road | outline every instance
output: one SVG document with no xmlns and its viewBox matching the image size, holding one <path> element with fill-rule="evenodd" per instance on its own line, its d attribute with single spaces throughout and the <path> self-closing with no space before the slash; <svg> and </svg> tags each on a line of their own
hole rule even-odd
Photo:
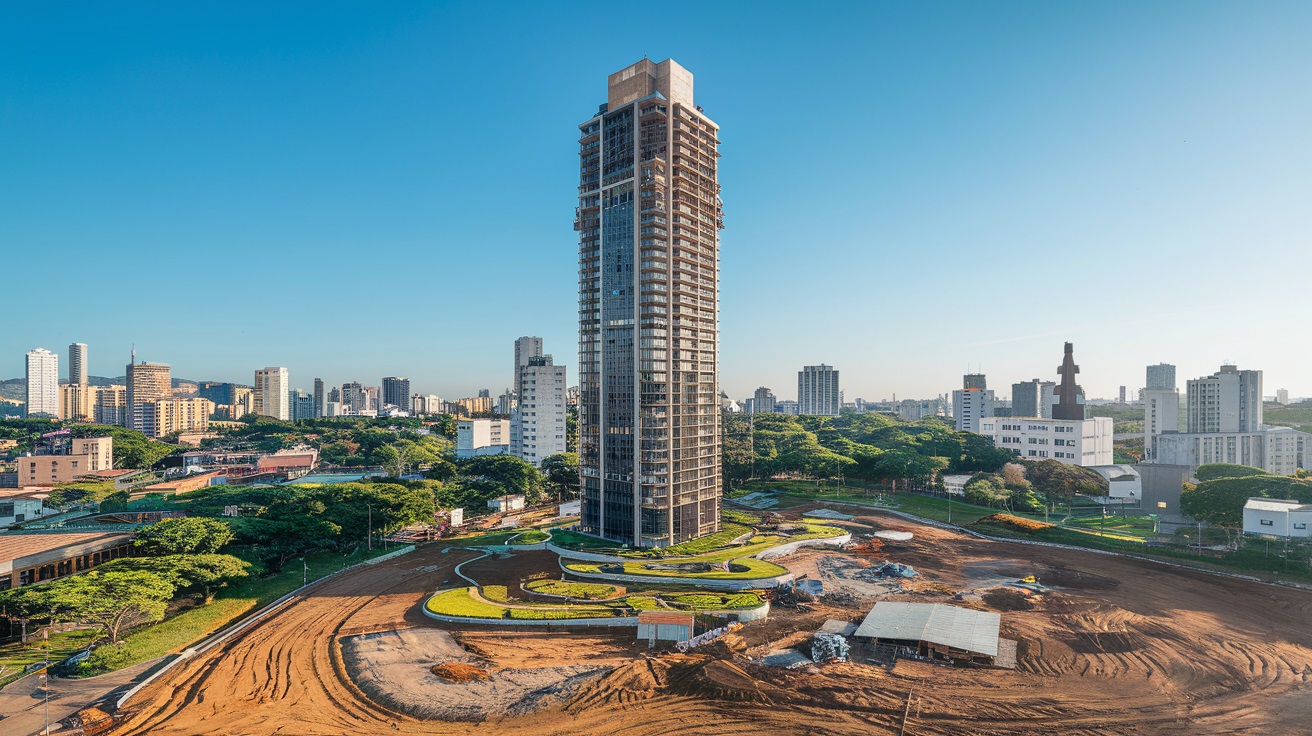
<svg viewBox="0 0 1312 736">
<path fill-rule="evenodd" d="M 156 659 L 114 672 L 92 678 L 78 679 L 51 678 L 51 699 L 49 705 L 49 720 L 53 723 L 97 702 L 116 690 L 125 689 L 145 675 L 147 671 L 160 660 Z M 7 736 L 23 736 L 41 733 L 47 724 L 40 673 L 35 673 L 9 684 L 0 693 L 0 731 Z"/>
</svg>

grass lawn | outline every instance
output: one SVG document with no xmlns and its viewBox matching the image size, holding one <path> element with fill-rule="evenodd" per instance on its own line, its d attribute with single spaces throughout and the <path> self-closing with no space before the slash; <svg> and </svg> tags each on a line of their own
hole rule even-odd
<svg viewBox="0 0 1312 736">
<path fill-rule="evenodd" d="M 549 537 L 548 533 L 544 531 L 536 529 L 529 529 L 514 536 L 509 543 L 516 545 L 529 545 L 536 544 L 548 541 Z"/>
<path fill-rule="evenodd" d="M 1109 515 L 1105 517 L 1099 516 L 1070 519 L 1066 522 L 1067 526 L 1080 528 L 1095 532 L 1104 531 L 1109 534 L 1114 534 L 1121 537 L 1129 537 L 1142 539 L 1152 536 L 1154 532 L 1154 520 L 1148 517 L 1134 516 L 1124 518 L 1119 516 Z"/>
<path fill-rule="evenodd" d="M 209 604 L 192 608 L 162 622 L 133 632 L 118 645 L 102 645 L 78 666 L 77 675 L 90 676 L 119 669 L 180 650 L 228 626 L 247 614 L 277 599 L 301 586 L 303 569 L 298 560 L 291 560 L 279 574 L 262 578 L 248 578 L 221 590 Z M 354 564 L 383 554 L 388 550 L 378 549 L 371 552 L 362 552 L 347 556 L 331 553 L 308 556 L 308 580 L 316 580 Z"/>
<path fill-rule="evenodd" d="M 431 612 L 443 615 L 473 618 L 508 618 L 520 620 L 552 620 L 582 618 L 601 618 L 619 615 L 618 609 L 602 606 L 544 606 L 540 607 L 528 605 L 502 606 L 474 599 L 470 594 L 471 588 L 458 588 L 443 592 L 432 597 L 425 603 L 425 607 Z"/>
<path fill-rule="evenodd" d="M 17 642 L 0 645 L 0 687 L 24 676 L 26 666 L 43 661 L 57 662 L 72 655 L 90 643 L 97 632 L 90 630 L 76 630 L 52 635 L 48 640 L 41 640 L 31 636 L 27 645 Z"/>
<path fill-rule="evenodd" d="M 534 592 L 551 595 L 565 596 L 577 598 L 605 599 L 614 595 L 619 591 L 616 587 L 608 584 L 575 582 L 544 579 L 528 583 L 527 589 Z"/>
<path fill-rule="evenodd" d="M 568 530 L 557 530 L 552 532 L 552 543 L 563 548 L 584 551 L 624 551 L 625 547 L 615 542 Z"/>
<path fill-rule="evenodd" d="M 507 545 L 512 537 L 520 534 L 520 530 L 507 530 L 443 540 L 445 544 L 452 546 L 474 546 L 497 545 Z"/>
</svg>

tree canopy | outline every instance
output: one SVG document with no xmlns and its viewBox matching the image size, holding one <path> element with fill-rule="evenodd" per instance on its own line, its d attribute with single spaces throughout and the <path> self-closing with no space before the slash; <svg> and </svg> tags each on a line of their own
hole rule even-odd
<svg viewBox="0 0 1312 736">
<path fill-rule="evenodd" d="M 134 545 L 151 554 L 173 555 L 186 554 L 215 554 L 234 537 L 230 526 L 216 519 L 196 517 L 167 518 L 137 531 Z"/>
</svg>

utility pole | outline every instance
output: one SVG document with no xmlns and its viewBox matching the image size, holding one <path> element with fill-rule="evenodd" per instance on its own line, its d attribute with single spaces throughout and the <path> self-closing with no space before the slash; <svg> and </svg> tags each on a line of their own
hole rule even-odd
<svg viewBox="0 0 1312 736">
<path fill-rule="evenodd" d="M 367 502 L 368 522 L 367 547 L 370 552 L 372 549 L 372 527 L 371 504 Z"/>
<path fill-rule="evenodd" d="M 308 564 L 303 556 L 302 560 L 303 562 L 303 587 L 308 584 Z"/>
</svg>

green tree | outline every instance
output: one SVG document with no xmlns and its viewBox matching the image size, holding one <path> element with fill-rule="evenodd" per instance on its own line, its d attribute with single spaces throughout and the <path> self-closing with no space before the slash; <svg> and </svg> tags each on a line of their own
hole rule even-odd
<svg viewBox="0 0 1312 736">
<path fill-rule="evenodd" d="M 1051 459 L 1025 462 L 1026 475 L 1036 492 L 1049 499 L 1069 499 L 1077 495 L 1101 496 L 1108 494 L 1108 485 L 1106 479 L 1094 471 L 1082 467 L 1070 465 Z"/>
<path fill-rule="evenodd" d="M 134 626 L 161 620 L 176 589 L 167 579 L 156 573 L 138 570 L 107 571 L 93 570 L 86 573 L 67 577 L 47 584 L 44 602 L 54 610 L 56 619 L 72 621 L 97 627 L 114 643 L 118 643 L 123 633 Z"/>
<path fill-rule="evenodd" d="M 561 499 L 568 499 L 577 497 L 579 489 L 579 459 L 577 453 L 567 452 L 546 457 L 542 462 L 541 471 L 546 477 L 547 484 L 554 489 Z"/>
<path fill-rule="evenodd" d="M 223 554 L 181 554 L 156 557 L 121 558 L 102 565 L 98 569 L 103 571 L 120 570 L 130 570 L 151 572 L 159 575 L 173 585 L 178 592 L 200 592 L 207 601 L 211 599 L 216 589 L 225 585 L 229 582 L 247 576 L 252 565 L 234 556 Z"/>
<path fill-rule="evenodd" d="M 219 520 L 199 517 L 183 517 L 163 520 L 153 525 L 141 528 L 137 531 L 134 545 L 151 554 L 215 554 L 234 537 L 231 526 Z"/>
<path fill-rule="evenodd" d="M 509 455 L 478 456 L 461 461 L 458 465 L 460 473 L 476 485 L 492 491 L 483 501 L 502 495 L 524 495 L 528 503 L 533 504 L 541 500 L 543 493 L 542 475 L 531 464 L 519 458 Z"/>
<path fill-rule="evenodd" d="M 1199 481 L 1208 481 L 1223 478 L 1235 478 L 1271 475 L 1262 469 L 1241 465 L 1216 463 L 1214 464 L 1205 464 L 1198 467 L 1194 474 Z"/>
</svg>

